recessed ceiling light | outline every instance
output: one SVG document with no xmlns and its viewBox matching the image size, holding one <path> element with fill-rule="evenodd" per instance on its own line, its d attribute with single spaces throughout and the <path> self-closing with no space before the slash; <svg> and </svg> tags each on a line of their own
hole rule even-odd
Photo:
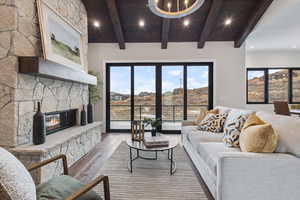
<svg viewBox="0 0 300 200">
<path fill-rule="evenodd" d="M 169 1 L 167 4 L 168 9 L 169 8 L 171 8 L 171 3 Z"/>
<path fill-rule="evenodd" d="M 183 23 L 184 26 L 189 26 L 190 22 L 188 19 L 185 19 Z"/>
<path fill-rule="evenodd" d="M 145 25 L 145 24 L 144 20 L 140 20 L 139 22 L 139 26 L 142 27 L 146 26 Z"/>
<path fill-rule="evenodd" d="M 99 21 L 94 21 L 93 25 L 95 26 L 93 27 L 99 28 L 100 26 L 100 25 Z"/>
<path fill-rule="evenodd" d="M 254 46 L 250 46 L 250 49 L 254 49 L 255 47 Z"/>
<path fill-rule="evenodd" d="M 295 45 L 291 47 L 294 49 L 296 49 L 298 47 Z"/>
<path fill-rule="evenodd" d="M 226 19 L 224 24 L 227 26 L 231 25 L 232 23 L 232 19 L 230 18 L 228 18 Z"/>
</svg>

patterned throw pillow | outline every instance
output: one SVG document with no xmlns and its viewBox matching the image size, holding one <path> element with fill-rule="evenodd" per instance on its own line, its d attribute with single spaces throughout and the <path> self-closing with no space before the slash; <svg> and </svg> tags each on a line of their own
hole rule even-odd
<svg viewBox="0 0 300 200">
<path fill-rule="evenodd" d="M 195 125 L 199 125 L 204 118 L 205 118 L 207 114 L 219 114 L 219 110 L 218 109 L 208 110 L 201 109 L 200 113 L 199 114 L 195 120 L 194 123 Z"/>
<path fill-rule="evenodd" d="M 204 131 L 212 132 L 216 133 L 221 132 L 223 131 L 223 127 L 228 113 L 221 113 L 217 114 L 210 114 L 206 115 L 206 116 L 201 122 L 198 127 L 199 130 Z"/>
<path fill-rule="evenodd" d="M 226 146 L 231 147 L 239 147 L 239 139 L 241 131 L 245 123 L 249 116 L 250 115 L 241 115 L 232 123 L 228 124 L 228 126 L 224 128 L 223 142 L 224 142 Z"/>
</svg>

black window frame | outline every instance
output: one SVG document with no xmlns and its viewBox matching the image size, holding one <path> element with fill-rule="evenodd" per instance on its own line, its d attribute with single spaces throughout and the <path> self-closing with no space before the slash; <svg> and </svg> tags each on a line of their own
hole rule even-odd
<svg viewBox="0 0 300 200">
<path fill-rule="evenodd" d="M 290 84 L 289 93 L 291 94 L 289 98 L 290 102 L 293 102 L 290 104 L 300 104 L 300 101 L 295 101 L 294 103 L 293 98 L 293 71 L 300 71 L 300 68 L 292 68 L 289 72 L 289 86 Z"/>
<path fill-rule="evenodd" d="M 300 102 L 294 102 L 293 99 L 293 77 L 292 75 L 294 70 L 300 70 L 300 67 L 295 68 L 287 67 L 274 67 L 270 68 L 247 68 L 246 73 L 246 104 L 274 104 L 269 101 L 269 70 L 279 70 L 277 69 L 284 70 L 288 70 L 288 103 L 291 104 L 300 104 Z M 264 73 L 264 81 L 265 79 L 264 86 L 264 101 L 262 102 L 249 102 L 248 89 L 248 72 L 251 71 L 263 71 Z"/>
<path fill-rule="evenodd" d="M 183 120 L 187 120 L 187 66 L 208 66 L 209 73 L 208 76 L 209 85 L 208 88 L 209 92 L 207 109 L 213 109 L 213 105 L 214 91 L 213 92 L 214 85 L 214 62 L 145 62 L 138 62 L 118 63 L 110 62 L 106 64 L 106 123 L 106 132 L 130 132 L 130 130 L 124 129 L 111 129 L 110 126 L 110 67 L 130 67 L 131 71 L 131 121 L 135 120 L 134 119 L 134 110 L 132 109 L 134 106 L 134 66 L 155 66 L 156 76 L 156 105 L 160 105 L 156 107 L 156 118 L 161 118 L 162 113 L 161 104 L 161 97 L 162 83 L 161 85 L 162 77 L 162 66 L 174 66 L 179 65 L 183 66 L 183 71 L 184 81 L 183 85 L 184 89 L 184 113 Z M 180 134 L 180 130 L 176 131 L 170 130 L 161 130 L 161 126 L 158 131 L 165 133 L 176 133 Z"/>
</svg>

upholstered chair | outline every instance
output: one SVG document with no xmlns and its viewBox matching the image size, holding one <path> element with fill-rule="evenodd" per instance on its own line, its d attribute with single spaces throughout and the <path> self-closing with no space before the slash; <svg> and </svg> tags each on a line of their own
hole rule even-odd
<svg viewBox="0 0 300 200">
<path fill-rule="evenodd" d="M 105 200 L 110 200 L 109 183 L 107 176 L 99 176 L 89 184 L 85 185 L 74 178 L 68 175 L 67 159 L 65 155 L 59 155 L 45 161 L 31 165 L 28 169 L 8 151 L 0 147 L 0 199 L 3 200 L 76 200 L 103 200 L 97 193 L 92 190 L 95 186 L 102 182 L 104 183 L 104 194 Z M 29 172 L 44 166 L 59 159 L 62 159 L 64 171 L 63 175 L 55 177 L 46 182 L 36 186 Z"/>
<path fill-rule="evenodd" d="M 274 110 L 275 114 L 282 115 L 284 115 L 291 116 L 291 115 L 288 103 L 287 102 L 277 101 L 272 102 L 274 103 Z"/>
</svg>

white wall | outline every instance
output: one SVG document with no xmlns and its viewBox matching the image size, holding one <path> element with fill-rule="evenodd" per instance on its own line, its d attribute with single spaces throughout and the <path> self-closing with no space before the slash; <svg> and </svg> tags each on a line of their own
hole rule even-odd
<svg viewBox="0 0 300 200">
<path fill-rule="evenodd" d="M 300 68 L 300 51 L 294 50 L 280 50 L 266 51 L 258 50 L 260 51 L 249 50 L 251 51 L 246 51 L 246 68 L 275 68 L 286 67 L 291 68 L 296 67 Z M 262 110 L 270 112 L 273 112 L 273 104 L 269 104 L 263 105 L 265 104 L 257 105 L 250 104 L 246 106 L 246 107 L 250 109 L 258 110 Z"/>
<path fill-rule="evenodd" d="M 234 48 L 232 42 L 207 42 L 204 49 L 198 49 L 196 43 L 169 43 L 166 50 L 161 49 L 161 43 L 131 43 L 126 44 L 126 50 L 120 50 L 117 44 L 110 44 L 106 43 L 96 44 L 89 44 L 88 59 L 90 69 L 101 73 L 103 81 L 103 88 L 105 87 L 105 62 L 181 62 L 190 61 L 194 62 L 207 61 L 214 61 L 214 105 L 220 105 L 236 107 L 245 107 L 245 48 Z M 103 112 L 96 112 L 96 119 L 99 120 L 104 119 L 105 107 L 105 90 L 103 89 L 103 95 L 101 104 L 95 108 Z"/>
<path fill-rule="evenodd" d="M 300 51 L 285 51 L 276 50 L 272 51 L 247 51 L 246 54 L 246 67 L 249 68 L 253 68 L 257 67 L 259 68 L 266 67 L 300 67 Z"/>
</svg>

